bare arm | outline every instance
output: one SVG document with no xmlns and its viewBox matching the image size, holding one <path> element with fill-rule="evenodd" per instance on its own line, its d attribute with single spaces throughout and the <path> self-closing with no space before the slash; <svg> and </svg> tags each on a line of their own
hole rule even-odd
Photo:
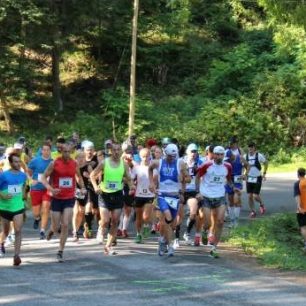
<svg viewBox="0 0 306 306">
<path fill-rule="evenodd" d="M 159 160 L 153 160 L 149 166 L 148 170 L 149 172 L 149 180 L 150 182 L 149 189 L 151 192 L 156 193 L 156 180 L 154 179 L 154 175 L 153 173 L 155 168 L 156 170 L 159 166 Z"/>
<path fill-rule="evenodd" d="M 54 162 L 51 162 L 46 169 L 41 178 L 41 182 L 45 187 L 48 190 L 53 194 L 57 195 L 60 191 L 60 189 L 54 189 L 49 183 L 47 179 L 49 177 L 50 177 L 54 169 Z"/>
<path fill-rule="evenodd" d="M 94 189 L 97 193 L 101 191 L 98 185 L 96 180 L 100 173 L 102 173 L 104 168 L 104 160 L 102 160 L 98 165 L 90 174 L 90 180 L 94 188 Z"/>
</svg>

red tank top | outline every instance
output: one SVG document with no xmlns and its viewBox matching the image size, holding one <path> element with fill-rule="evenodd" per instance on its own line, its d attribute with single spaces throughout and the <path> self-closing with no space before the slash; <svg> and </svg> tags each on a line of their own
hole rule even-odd
<svg viewBox="0 0 306 306">
<path fill-rule="evenodd" d="M 54 162 L 54 167 L 52 177 L 52 187 L 55 188 L 59 188 L 61 191 L 53 198 L 62 199 L 71 199 L 75 197 L 75 193 L 76 179 L 75 181 L 76 170 L 77 164 L 75 160 L 71 159 L 67 161 L 65 161 L 61 158 L 57 158 Z"/>
</svg>

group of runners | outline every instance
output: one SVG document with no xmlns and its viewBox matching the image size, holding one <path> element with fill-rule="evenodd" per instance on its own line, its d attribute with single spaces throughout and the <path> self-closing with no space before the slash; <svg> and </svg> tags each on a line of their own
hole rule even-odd
<svg viewBox="0 0 306 306">
<path fill-rule="evenodd" d="M 88 140 L 81 141 L 76 132 L 68 142 L 60 136 L 53 148 L 52 137 L 47 137 L 36 154 L 31 154 L 23 136 L 15 144 L 0 155 L 0 211 L 2 230 L 0 237 L 0 256 L 5 256 L 7 244 L 14 242 L 14 252 L 13 265 L 20 265 L 21 232 L 24 220 L 25 204 L 30 198 L 34 220 L 33 228 L 39 231 L 39 239 L 52 239 L 53 235 L 59 236 L 59 247 L 56 257 L 59 262 L 64 261 L 64 249 L 69 233 L 70 223 L 73 230 L 73 240 L 78 241 L 82 235 L 86 239 L 93 238 L 93 223 L 97 221 L 97 242 L 102 244 L 105 255 L 114 255 L 118 237 L 129 238 L 129 220 L 135 215 L 136 243 L 142 243 L 152 233 L 159 232 L 157 251 L 159 256 L 173 256 L 180 243 L 181 234 L 186 244 L 197 246 L 201 244 L 207 245 L 211 256 L 218 257 L 217 247 L 221 236 L 226 212 L 228 212 L 231 227 L 237 226 L 240 214 L 242 189 L 245 180 L 251 219 L 256 217 L 255 201 L 259 203 L 259 212 L 264 215 L 266 208 L 260 196 L 261 185 L 266 175 L 268 163 L 263 154 L 257 152 L 255 142 L 248 143 L 248 153 L 243 153 L 236 137 L 232 138 L 227 147 L 210 145 L 201 153 L 197 144 L 191 142 L 186 148 L 178 145 L 176 139 L 163 138 L 159 144 L 155 139 L 148 139 L 144 146 L 138 145 L 136 136 L 131 136 L 122 144 L 110 140 L 106 140 L 104 150 L 95 150 L 94 143 Z M 187 214 L 186 231 L 181 233 L 182 222 Z M 52 223 L 47 231 L 50 216 Z M 193 239 L 190 235 L 195 232 Z"/>
</svg>

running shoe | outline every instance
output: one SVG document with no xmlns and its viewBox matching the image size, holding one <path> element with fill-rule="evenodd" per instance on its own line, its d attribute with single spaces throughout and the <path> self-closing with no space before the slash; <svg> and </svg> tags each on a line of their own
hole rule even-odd
<svg viewBox="0 0 306 306">
<path fill-rule="evenodd" d="M 169 246 L 167 256 L 169 257 L 173 257 L 174 255 L 175 250 L 173 246 Z"/>
<path fill-rule="evenodd" d="M 45 232 L 44 231 L 40 231 L 40 240 L 45 240 L 46 238 Z"/>
<path fill-rule="evenodd" d="M 128 230 L 123 230 L 122 233 L 122 237 L 124 238 L 128 238 L 129 236 L 128 232 L 126 231 Z"/>
<path fill-rule="evenodd" d="M 53 238 L 54 232 L 50 230 L 47 235 L 46 238 L 47 241 L 51 240 L 52 236 Z"/>
<path fill-rule="evenodd" d="M 210 233 L 208 235 L 208 240 L 207 244 L 210 245 L 214 245 L 215 241 L 215 237 L 214 234 Z"/>
<path fill-rule="evenodd" d="M 251 218 L 256 218 L 256 212 L 255 211 L 251 211 L 250 215 L 248 216 Z"/>
<path fill-rule="evenodd" d="M 4 257 L 6 252 L 5 248 L 5 244 L 3 243 L 1 243 L 0 248 L 0 257 Z"/>
<path fill-rule="evenodd" d="M 13 259 L 13 265 L 15 266 L 19 266 L 21 264 L 21 260 L 19 256 L 17 255 L 15 255 Z"/>
<path fill-rule="evenodd" d="M 78 234 L 77 232 L 73 232 L 73 242 L 78 242 L 79 239 Z"/>
<path fill-rule="evenodd" d="M 146 238 L 144 239 L 149 238 L 150 234 L 150 230 L 148 226 L 147 228 L 146 225 L 143 229 L 143 238 Z"/>
<path fill-rule="evenodd" d="M 166 253 L 167 249 L 167 245 L 165 241 L 163 239 L 159 239 L 158 255 L 161 256 L 162 256 Z"/>
<path fill-rule="evenodd" d="M 99 226 L 97 233 L 96 239 L 99 244 L 103 244 L 104 239 L 102 231 L 102 230 Z"/>
<path fill-rule="evenodd" d="M 196 246 L 200 246 L 200 242 L 201 238 L 200 236 L 196 236 L 194 237 L 194 241 L 193 245 Z"/>
<path fill-rule="evenodd" d="M 35 219 L 33 223 L 33 229 L 37 230 L 39 226 L 39 223 L 41 219 L 39 218 L 40 219 Z"/>
<path fill-rule="evenodd" d="M 5 242 L 5 247 L 7 247 L 12 246 L 15 242 L 15 234 L 9 234 L 6 239 Z"/>
<path fill-rule="evenodd" d="M 173 243 L 173 248 L 176 249 L 180 247 L 179 240 L 180 239 L 176 238 Z"/>
<path fill-rule="evenodd" d="M 109 247 L 105 246 L 104 249 L 104 254 L 107 255 L 112 256 L 117 255 L 117 252 L 111 247 Z"/>
<path fill-rule="evenodd" d="M 259 210 L 261 215 L 265 214 L 266 210 L 265 206 L 263 204 L 259 206 Z"/>
<path fill-rule="evenodd" d="M 117 232 L 117 237 L 122 237 L 122 230 L 118 229 Z"/>
<path fill-rule="evenodd" d="M 208 241 L 207 232 L 206 231 L 202 231 L 201 236 L 202 243 L 203 245 L 207 245 Z"/>
<path fill-rule="evenodd" d="M 189 235 L 186 231 L 183 236 L 183 238 L 188 245 L 191 245 L 192 243 L 192 241 L 190 237 L 190 233 Z"/>
<path fill-rule="evenodd" d="M 64 262 L 63 253 L 63 251 L 58 251 L 57 256 L 57 261 L 61 263 Z"/>
<path fill-rule="evenodd" d="M 139 244 L 143 243 L 143 239 L 141 234 L 137 234 L 135 239 L 135 243 Z"/>
<path fill-rule="evenodd" d="M 215 247 L 213 247 L 210 251 L 210 256 L 214 258 L 219 258 L 219 255 Z"/>
<path fill-rule="evenodd" d="M 112 246 L 116 246 L 117 244 L 117 240 L 116 237 L 112 243 Z"/>
</svg>

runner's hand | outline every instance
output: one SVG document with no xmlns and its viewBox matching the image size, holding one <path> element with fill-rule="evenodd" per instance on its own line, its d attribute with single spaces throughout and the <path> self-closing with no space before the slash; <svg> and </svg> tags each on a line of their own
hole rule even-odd
<svg viewBox="0 0 306 306">
<path fill-rule="evenodd" d="M 87 192 L 86 188 L 82 188 L 81 191 L 81 192 L 84 196 Z"/>
<path fill-rule="evenodd" d="M 60 193 L 62 191 L 58 188 L 53 188 L 49 191 L 51 191 L 52 195 L 56 195 Z"/>
<path fill-rule="evenodd" d="M 5 199 L 10 200 L 8 199 L 12 199 L 13 195 L 11 194 L 7 194 L 5 198 Z"/>
<path fill-rule="evenodd" d="M 156 189 L 155 184 L 150 184 L 149 187 L 150 192 L 154 193 L 155 195 L 156 193 Z"/>
<path fill-rule="evenodd" d="M 95 189 L 95 193 L 97 194 L 101 194 L 101 189 L 97 186 Z"/>
</svg>

